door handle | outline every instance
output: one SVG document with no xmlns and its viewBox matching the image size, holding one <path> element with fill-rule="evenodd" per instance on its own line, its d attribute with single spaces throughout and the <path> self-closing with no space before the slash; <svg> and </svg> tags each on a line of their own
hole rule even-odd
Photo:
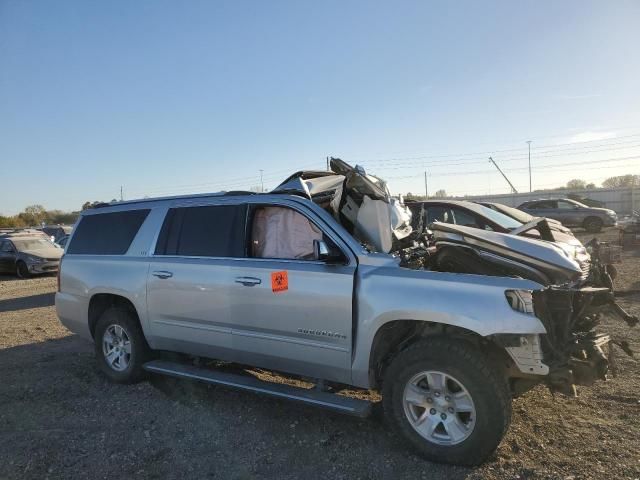
<svg viewBox="0 0 640 480">
<path fill-rule="evenodd" d="M 236 283 L 239 283 L 245 286 L 253 286 L 261 284 L 261 279 L 254 277 L 237 277 L 235 280 Z"/>
<path fill-rule="evenodd" d="M 173 276 L 173 273 L 168 271 L 154 271 L 153 270 L 152 275 L 161 279 L 165 279 L 170 278 Z"/>
</svg>

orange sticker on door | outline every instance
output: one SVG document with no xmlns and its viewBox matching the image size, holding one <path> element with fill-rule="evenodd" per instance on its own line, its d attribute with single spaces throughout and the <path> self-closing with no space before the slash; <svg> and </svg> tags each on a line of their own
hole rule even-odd
<svg viewBox="0 0 640 480">
<path fill-rule="evenodd" d="M 288 278 L 287 271 L 280 271 L 276 272 L 271 272 L 271 280 L 272 290 L 274 293 L 281 292 L 288 290 Z"/>
</svg>

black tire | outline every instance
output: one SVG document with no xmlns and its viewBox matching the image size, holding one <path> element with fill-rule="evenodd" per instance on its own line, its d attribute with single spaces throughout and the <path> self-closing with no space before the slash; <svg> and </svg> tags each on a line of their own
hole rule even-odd
<svg viewBox="0 0 640 480">
<path fill-rule="evenodd" d="M 16 264 L 16 274 L 19 278 L 26 279 L 30 278 L 32 276 L 31 275 L 25 262 L 21 260 L 19 260 Z"/>
<path fill-rule="evenodd" d="M 583 223 L 583 227 L 587 232 L 592 233 L 598 233 L 602 230 L 603 222 L 600 218 L 596 217 L 587 217 Z"/>
<path fill-rule="evenodd" d="M 471 343 L 443 337 L 433 337 L 415 343 L 397 355 L 385 373 L 383 381 L 383 405 L 386 419 L 397 434 L 404 439 L 420 454 L 429 460 L 436 462 L 471 466 L 480 464 L 493 454 L 508 429 L 511 417 L 511 395 L 508 384 L 497 366 L 493 365 L 481 351 Z M 444 445 L 428 440 L 417 432 L 410 422 L 404 408 L 404 394 L 406 385 L 415 376 L 424 371 L 432 371 L 441 372 L 454 378 L 466 389 L 475 407 L 475 417 L 471 433 L 459 443 Z M 424 415 L 434 412 L 425 408 Z M 435 422 L 440 423 L 436 415 Z M 443 424 L 436 428 L 444 428 Z"/>
<path fill-rule="evenodd" d="M 135 383 L 145 379 L 146 373 L 141 366 L 151 358 L 151 352 L 135 314 L 129 310 L 121 307 L 111 307 L 102 314 L 96 325 L 94 337 L 96 358 L 100 369 L 112 382 L 128 384 Z M 117 369 L 124 367 L 117 362 L 113 364 L 108 361 L 103 343 L 106 339 L 105 334 L 112 327 L 120 327 L 124 332 L 121 338 L 128 339 L 130 344 L 129 353 L 125 353 L 123 357 L 126 367 L 121 370 Z"/>
</svg>

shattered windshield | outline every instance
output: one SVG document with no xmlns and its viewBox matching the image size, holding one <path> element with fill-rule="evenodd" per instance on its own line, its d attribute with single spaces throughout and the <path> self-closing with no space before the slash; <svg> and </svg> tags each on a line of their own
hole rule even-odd
<svg viewBox="0 0 640 480">
<path fill-rule="evenodd" d="M 38 238 L 32 239 L 13 239 L 12 241 L 18 251 L 24 251 L 42 249 L 55 247 L 55 245 L 49 241 L 44 239 Z"/>
<path fill-rule="evenodd" d="M 515 219 L 523 224 L 532 221 L 535 217 L 527 213 L 522 211 L 515 208 L 500 204 L 496 204 L 498 209 L 502 213 Z"/>
<path fill-rule="evenodd" d="M 502 227 L 511 230 L 520 227 L 522 223 L 502 213 L 496 211 L 483 205 L 476 205 L 477 208 L 481 210 L 479 213 Z"/>
</svg>

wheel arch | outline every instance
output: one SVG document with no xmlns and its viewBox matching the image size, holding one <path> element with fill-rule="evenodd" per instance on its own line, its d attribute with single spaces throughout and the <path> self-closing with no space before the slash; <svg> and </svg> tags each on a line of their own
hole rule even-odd
<svg viewBox="0 0 640 480">
<path fill-rule="evenodd" d="M 386 369 L 396 355 L 418 341 L 428 336 L 444 336 L 478 346 L 500 365 L 507 369 L 512 362 L 507 352 L 489 337 L 485 337 L 474 331 L 459 326 L 422 320 L 397 319 L 385 323 L 376 331 L 369 354 L 369 383 L 371 388 L 380 388 Z"/>
<path fill-rule="evenodd" d="M 130 312 L 134 317 L 142 329 L 140 317 L 132 301 L 124 296 L 112 293 L 94 293 L 90 299 L 88 309 L 88 324 L 91 335 L 93 338 L 95 335 L 95 330 L 98 320 L 105 311 L 112 307 L 120 307 Z"/>
</svg>

